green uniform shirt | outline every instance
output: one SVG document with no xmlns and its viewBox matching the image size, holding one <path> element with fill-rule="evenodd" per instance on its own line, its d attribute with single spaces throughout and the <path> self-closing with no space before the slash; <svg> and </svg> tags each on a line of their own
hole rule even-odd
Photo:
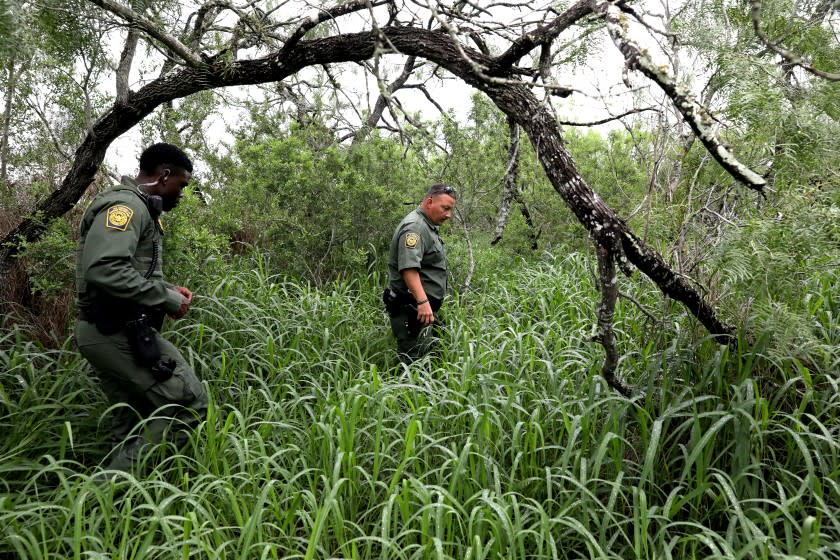
<svg viewBox="0 0 840 560">
<path fill-rule="evenodd" d="M 135 180 L 123 176 L 121 183 L 97 195 L 85 212 L 80 225 L 80 239 L 77 251 L 76 272 L 76 286 L 79 307 L 87 308 L 97 295 L 103 293 L 151 307 L 160 306 L 167 312 L 176 312 L 180 307 L 184 297 L 163 279 L 162 264 L 162 228 L 153 219 L 146 205 L 146 199 Z"/>
<path fill-rule="evenodd" d="M 402 277 L 401 271 L 411 268 L 419 269 L 420 279 L 427 296 L 443 301 L 447 291 L 447 262 L 443 243 L 439 234 L 439 228 L 423 213 L 421 208 L 417 208 L 406 216 L 397 227 L 391 242 L 388 266 L 390 287 L 402 293 L 408 293 L 408 288 Z"/>
</svg>

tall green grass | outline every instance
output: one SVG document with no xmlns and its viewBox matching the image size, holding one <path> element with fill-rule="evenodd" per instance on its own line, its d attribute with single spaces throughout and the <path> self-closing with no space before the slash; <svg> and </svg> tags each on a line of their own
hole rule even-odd
<svg viewBox="0 0 840 560">
<path fill-rule="evenodd" d="M 639 396 L 625 400 L 599 379 L 601 349 L 590 343 L 597 294 L 587 258 L 575 254 L 504 270 L 482 271 L 478 290 L 449 300 L 440 353 L 407 367 L 398 365 L 379 298 L 384 279 L 373 273 L 319 290 L 269 275 L 264 266 L 207 281 L 188 319 L 172 325 L 167 335 L 181 348 L 213 395 L 208 417 L 181 452 L 160 445 L 155 466 L 141 476 L 121 476 L 114 489 L 97 487 L 89 475 L 107 449 L 100 419 L 107 405 L 72 343 L 49 353 L 11 332 L 0 338 L 0 555 L 21 558 L 363 558 L 367 559 L 660 558 L 840 558 L 840 412 L 836 277 L 814 283 L 809 295 L 816 345 L 808 356 L 778 356 L 768 335 L 732 350 L 692 336 L 694 324 L 674 307 L 667 322 L 653 324 L 627 300 L 619 303 L 616 327 L 621 346 L 623 375 L 640 389 Z M 621 286 L 653 310 L 661 296 L 641 280 Z"/>
</svg>

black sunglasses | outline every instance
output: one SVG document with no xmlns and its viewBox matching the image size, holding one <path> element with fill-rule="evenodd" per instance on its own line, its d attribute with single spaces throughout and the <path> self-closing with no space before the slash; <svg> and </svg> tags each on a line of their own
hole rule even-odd
<svg viewBox="0 0 840 560">
<path fill-rule="evenodd" d="M 439 194 L 444 194 L 452 196 L 453 198 L 457 198 L 455 189 L 451 186 L 447 185 L 434 185 L 430 190 L 427 195 L 428 196 Z"/>
</svg>

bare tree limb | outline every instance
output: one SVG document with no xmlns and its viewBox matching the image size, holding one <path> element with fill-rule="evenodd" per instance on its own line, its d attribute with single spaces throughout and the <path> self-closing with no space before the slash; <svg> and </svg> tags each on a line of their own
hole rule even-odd
<svg viewBox="0 0 840 560">
<path fill-rule="evenodd" d="M 121 104 L 125 104 L 128 98 L 129 92 L 129 86 L 128 84 L 129 74 L 138 42 L 139 36 L 135 29 L 130 29 L 122 52 L 116 74 L 116 98 L 115 103 Z"/>
<path fill-rule="evenodd" d="M 423 94 L 426 99 L 438 110 L 441 115 L 446 116 L 447 114 L 443 107 L 433 98 L 427 88 L 424 84 L 413 86 L 405 86 L 408 87 L 415 88 L 420 90 Z"/>
<path fill-rule="evenodd" d="M 502 202 L 498 214 L 497 224 L 492 238 L 490 244 L 495 245 L 501 240 L 506 225 L 510 210 L 515 194 L 518 189 L 519 169 L 519 150 L 520 146 L 519 135 L 519 127 L 513 119 L 508 116 L 509 142 L 507 167 L 504 176 L 504 184 Z"/>
<path fill-rule="evenodd" d="M 579 0 L 549 24 L 542 26 L 534 31 L 519 37 L 508 50 L 491 62 L 488 72 L 491 75 L 501 75 L 505 73 L 520 59 L 539 45 L 550 43 L 563 31 L 593 12 L 594 1 L 590 0 Z"/>
<path fill-rule="evenodd" d="M 471 289 L 471 284 L 475 269 L 475 258 L 470 233 L 462 214 L 460 212 L 456 206 L 455 213 L 463 229 L 467 244 L 468 256 L 468 263 L 467 272 L 462 287 L 462 292 L 465 293 Z"/>
<path fill-rule="evenodd" d="M 646 52 L 628 37 L 626 16 L 616 4 L 609 0 L 599 3 L 599 9 L 604 15 L 610 35 L 627 61 L 627 67 L 638 70 L 658 85 L 674 103 L 694 132 L 718 163 L 731 175 L 748 187 L 762 193 L 767 181 L 764 178 L 736 159 L 718 138 L 711 126 L 711 118 L 708 111 L 699 103 L 688 88 L 678 85 L 667 67 L 663 65 L 656 65 Z"/>
<path fill-rule="evenodd" d="M 183 60 L 190 66 L 196 68 L 200 67 L 205 64 L 199 57 L 186 46 L 173 36 L 160 30 L 159 26 L 144 16 L 121 4 L 108 0 L 89 0 L 90 2 L 99 6 L 118 16 L 128 22 L 142 29 L 152 37 L 158 40 Z"/>
<path fill-rule="evenodd" d="M 578 122 L 558 120 L 558 123 L 565 126 L 578 126 L 587 127 L 600 125 L 609 122 L 621 119 L 632 114 L 635 114 L 647 111 L 651 111 L 658 112 L 659 110 L 654 107 L 648 107 L 644 108 L 632 109 L 621 114 L 602 119 L 596 121 L 584 122 Z"/>
<path fill-rule="evenodd" d="M 55 149 L 66 161 L 71 161 L 71 155 L 66 152 L 62 146 L 60 141 L 50 125 L 49 120 L 44 112 L 37 104 L 37 103 L 27 99 L 26 104 L 36 115 L 41 122 L 44 128 L 49 135 Z"/>
<path fill-rule="evenodd" d="M 626 293 L 619 290 L 617 294 L 618 296 L 628 300 L 634 304 L 641 312 L 654 322 L 658 322 L 658 319 L 646 308 L 637 300 L 633 297 Z"/>
<path fill-rule="evenodd" d="M 376 125 L 380 119 L 386 107 L 391 101 L 393 94 L 398 90 L 403 87 L 416 69 L 422 65 L 416 65 L 416 56 L 409 56 L 404 65 L 401 74 L 391 83 L 385 86 L 381 80 L 377 80 L 380 84 L 381 90 L 374 107 L 365 123 L 353 139 L 353 145 L 364 139 Z"/>
<path fill-rule="evenodd" d="M 394 0 L 355 0 L 345 4 L 341 4 L 328 9 L 319 8 L 317 11 L 310 15 L 306 22 L 301 25 L 286 41 L 283 47 L 277 54 L 277 58 L 283 58 L 291 52 L 308 31 L 312 29 L 321 23 L 345 15 L 378 6 L 391 3 Z"/>
</svg>

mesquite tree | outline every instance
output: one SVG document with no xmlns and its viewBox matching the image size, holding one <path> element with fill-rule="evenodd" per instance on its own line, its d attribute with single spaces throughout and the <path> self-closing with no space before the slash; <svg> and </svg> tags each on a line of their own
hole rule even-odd
<svg viewBox="0 0 840 560">
<path fill-rule="evenodd" d="M 192 4 L 153 0 L 89 0 L 103 28 L 110 29 L 109 41 L 122 40 L 120 53 L 113 58 L 114 101 L 92 121 L 73 156 L 72 165 L 60 186 L 39 204 L 36 213 L 23 218 L 0 244 L 0 291 L 16 257 L 16 239 L 36 240 L 46 220 L 63 215 L 79 200 L 99 169 L 110 144 L 160 106 L 205 90 L 285 81 L 309 66 L 328 69 L 343 63 L 355 63 L 376 74 L 383 56 L 405 56 L 400 77 L 389 82 L 385 76 L 376 76 L 381 89 L 377 104 L 352 138 L 360 142 L 392 100 L 394 93 L 424 67 L 435 73 L 446 72 L 485 93 L 508 117 L 513 130 L 522 130 L 530 140 L 550 182 L 594 240 L 605 271 L 613 261 L 627 274 L 635 267 L 655 282 L 664 294 L 683 303 L 711 333 L 725 342 L 735 333 L 686 278 L 674 271 L 659 253 L 634 234 L 621 217 L 609 207 L 579 173 L 564 144 L 560 125 L 552 107 L 551 98 L 576 95 L 559 74 L 567 49 L 586 55 L 585 45 L 597 36 L 610 40 L 621 55 L 612 72 L 635 73 L 634 80 L 645 80 L 659 88 L 717 163 L 746 188 L 762 192 L 766 179 L 739 160 L 719 136 L 721 126 L 688 87 L 674 77 L 670 65 L 655 61 L 635 37 L 640 34 L 657 41 L 656 17 L 643 12 L 639 4 L 617 0 L 580 0 L 560 10 L 549 3 L 520 0 L 500 3 L 432 0 L 357 0 L 323 3 L 315 10 L 306 2 L 281 2 L 206 0 Z M 129 79 L 140 47 L 159 51 L 161 60 L 156 76 L 132 90 Z M 752 11 L 756 22 L 756 41 L 778 52 L 791 65 L 801 64 L 811 72 L 812 66 L 765 34 L 760 25 L 760 3 L 754 1 Z M 606 332 L 596 338 L 601 342 L 613 340 Z M 601 282 L 614 282 L 609 271 Z M 601 321 L 602 331 L 610 321 Z M 63 10 L 57 3 L 50 9 Z"/>
</svg>

